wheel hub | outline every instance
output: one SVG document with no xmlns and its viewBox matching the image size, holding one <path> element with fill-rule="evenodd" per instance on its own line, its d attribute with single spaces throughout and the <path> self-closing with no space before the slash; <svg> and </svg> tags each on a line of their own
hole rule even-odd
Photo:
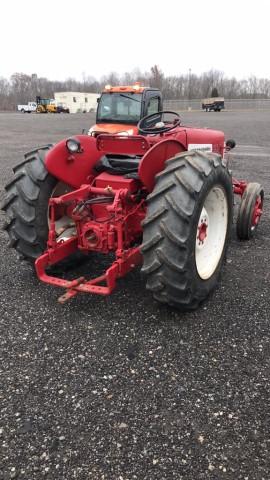
<svg viewBox="0 0 270 480">
<path fill-rule="evenodd" d="M 225 242 L 228 223 L 228 207 L 227 198 L 224 189 L 220 186 L 216 185 L 211 189 L 205 199 L 203 208 L 202 208 L 197 227 L 195 247 L 195 258 L 198 275 L 204 280 L 210 279 L 218 265 L 221 258 Z"/>
<path fill-rule="evenodd" d="M 197 233 L 197 242 L 196 242 L 198 247 L 203 246 L 203 245 L 205 242 L 208 234 L 208 230 L 209 220 L 207 212 L 205 208 L 203 208 L 201 214 L 198 224 Z"/>
</svg>

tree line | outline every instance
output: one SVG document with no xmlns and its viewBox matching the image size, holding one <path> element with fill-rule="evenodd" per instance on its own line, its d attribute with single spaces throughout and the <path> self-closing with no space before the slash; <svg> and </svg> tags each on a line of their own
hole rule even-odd
<svg viewBox="0 0 270 480">
<path fill-rule="evenodd" d="M 159 88 L 162 92 L 164 99 L 168 100 L 181 99 L 200 99 L 212 96 L 221 96 L 232 99 L 240 98 L 263 99 L 270 97 L 270 79 L 251 76 L 249 78 L 240 80 L 234 77 L 230 78 L 226 77 L 222 71 L 216 70 L 210 70 L 199 75 L 192 73 L 191 68 L 187 73 L 171 76 L 166 76 L 158 66 L 154 65 L 148 72 L 141 72 L 139 68 L 121 75 L 114 72 L 102 77 L 98 81 L 95 77 L 83 74 L 81 81 L 69 78 L 64 81 L 54 81 L 43 77 L 39 77 L 35 74 L 30 75 L 23 73 L 15 73 L 8 79 L 0 76 L 0 110 L 15 110 L 17 105 L 26 103 L 29 101 L 34 101 L 37 95 L 39 95 L 44 98 L 53 98 L 54 92 L 67 91 L 98 93 L 103 89 L 106 84 L 115 85 L 131 85 L 136 81 L 140 81 L 143 85 Z"/>
</svg>

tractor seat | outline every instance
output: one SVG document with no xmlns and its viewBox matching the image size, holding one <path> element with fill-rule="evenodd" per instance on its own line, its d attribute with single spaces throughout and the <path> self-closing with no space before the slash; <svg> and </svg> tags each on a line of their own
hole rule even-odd
<svg viewBox="0 0 270 480">
<path fill-rule="evenodd" d="M 141 158 L 141 156 L 131 155 L 111 154 L 107 154 L 102 156 L 94 167 L 97 173 L 107 172 L 114 175 L 123 175 L 127 178 L 138 178 L 138 169 Z"/>
</svg>

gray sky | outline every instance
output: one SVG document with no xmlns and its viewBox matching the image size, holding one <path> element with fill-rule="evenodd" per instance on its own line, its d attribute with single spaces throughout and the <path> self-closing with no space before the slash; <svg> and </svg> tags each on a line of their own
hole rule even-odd
<svg viewBox="0 0 270 480">
<path fill-rule="evenodd" d="M 120 74 L 138 68 L 143 71 L 149 71 L 152 65 L 158 64 L 166 75 L 171 75 L 191 72 L 199 74 L 212 68 L 223 71 L 226 76 L 235 76 L 239 79 L 253 76 L 270 78 L 270 64 L 268 56 L 270 34 L 269 30 L 270 0 L 245 1 L 241 0 L 110 0 L 79 0 L 75 1 L 59 0 L 2 0 L 0 5 L 1 11 L 0 46 L 0 76 L 9 77 L 13 72 L 35 73 L 39 76 L 62 80 L 71 76 L 81 81 L 83 74 L 98 78 L 113 71 Z"/>
</svg>

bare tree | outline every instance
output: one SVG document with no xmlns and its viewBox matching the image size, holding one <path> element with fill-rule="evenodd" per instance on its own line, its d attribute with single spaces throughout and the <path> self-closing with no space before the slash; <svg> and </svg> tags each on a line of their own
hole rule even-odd
<svg viewBox="0 0 270 480">
<path fill-rule="evenodd" d="M 241 79 L 239 80 L 234 77 L 230 78 L 225 77 L 223 72 L 213 69 L 200 75 L 193 74 L 190 70 L 187 74 L 180 74 L 166 77 L 158 65 L 150 67 L 150 71 L 144 72 L 137 68 L 120 76 L 116 72 L 112 72 L 98 80 L 94 76 L 83 73 L 81 82 L 73 78 L 68 78 L 64 81 L 50 80 L 44 77 L 39 77 L 35 74 L 30 75 L 18 72 L 13 74 L 9 80 L 0 76 L 0 110 L 9 110 L 16 109 L 17 103 L 25 103 L 35 99 L 37 94 L 45 98 L 53 98 L 55 91 L 81 91 L 97 93 L 101 91 L 106 84 L 116 85 L 119 84 L 134 84 L 135 81 L 139 81 L 144 85 L 159 88 L 162 92 L 165 99 L 186 99 L 190 98 L 197 99 L 205 98 L 218 91 L 219 95 L 228 98 L 270 98 L 270 79 L 251 76 L 247 79 Z"/>
<path fill-rule="evenodd" d="M 161 69 L 156 65 L 154 65 L 150 70 L 150 76 L 149 80 L 150 86 L 152 86 L 154 88 L 158 88 L 161 90 L 162 90 L 163 82 L 164 75 Z"/>
</svg>

